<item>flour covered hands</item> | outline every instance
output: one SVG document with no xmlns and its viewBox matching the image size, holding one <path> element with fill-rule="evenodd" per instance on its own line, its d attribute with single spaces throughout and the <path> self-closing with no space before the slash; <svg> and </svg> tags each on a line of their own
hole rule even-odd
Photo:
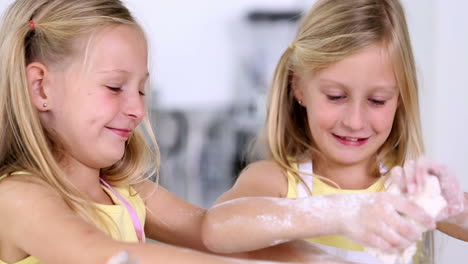
<svg viewBox="0 0 468 264">
<path fill-rule="evenodd" d="M 421 208 L 414 203 L 402 197 L 382 192 L 383 193 L 357 194 L 333 195 L 336 200 L 335 208 L 337 213 L 334 218 L 340 223 L 338 233 L 364 245 L 380 249 L 387 252 L 396 252 L 405 248 L 421 238 L 421 233 L 427 229 L 431 229 L 435 228 L 435 224 L 432 218 Z M 403 215 L 407 215 L 416 220 L 417 224 L 406 219 Z"/>
<path fill-rule="evenodd" d="M 449 219 L 460 214 L 466 209 L 464 203 L 464 194 L 461 188 L 461 184 L 455 176 L 455 175 L 447 166 L 439 164 L 429 163 L 425 169 L 427 169 L 428 174 L 435 176 L 438 180 L 440 184 L 441 193 L 447 203 L 446 208 L 437 216 L 437 220 Z"/>
<path fill-rule="evenodd" d="M 390 181 L 397 185 L 400 191 L 405 194 L 407 193 L 410 195 L 421 192 L 421 190 L 424 190 L 429 176 L 433 176 L 437 178 L 441 194 L 447 203 L 446 207 L 443 208 L 438 215 L 434 216 L 437 221 L 441 221 L 446 220 L 463 212 L 464 208 L 464 194 L 461 188 L 461 186 L 454 174 L 447 166 L 434 162 L 426 157 L 422 157 L 415 161 L 407 161 L 403 167 L 397 166 L 392 169 L 391 174 Z"/>
<path fill-rule="evenodd" d="M 438 178 L 432 175 L 426 168 L 427 161 L 422 159 L 417 162 L 410 161 L 406 163 L 404 167 L 397 167 L 392 170 L 388 192 L 394 195 L 401 197 L 406 198 L 420 206 L 429 216 L 435 220 L 447 207 L 447 203 L 442 194 L 440 184 Z M 384 264 L 392 264 L 397 263 L 404 264 L 411 263 L 413 257 L 417 250 L 417 243 L 413 242 L 401 251 L 392 253 L 384 252 L 375 248 L 365 248 L 368 253 L 375 256 Z M 421 228 L 423 232 L 429 230 L 416 222 L 407 215 L 401 215 Z"/>
</svg>

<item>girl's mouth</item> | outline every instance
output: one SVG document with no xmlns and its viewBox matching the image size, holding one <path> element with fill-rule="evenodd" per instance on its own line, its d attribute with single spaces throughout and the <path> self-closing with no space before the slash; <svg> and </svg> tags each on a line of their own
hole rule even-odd
<svg viewBox="0 0 468 264">
<path fill-rule="evenodd" d="M 130 135 L 131 134 L 131 130 L 125 129 L 120 129 L 116 128 L 106 127 L 107 128 L 112 132 L 117 135 L 123 138 L 128 138 Z"/>
<path fill-rule="evenodd" d="M 364 144 L 368 141 L 369 137 L 365 138 L 355 137 L 339 136 L 335 134 L 332 135 L 341 143 L 341 144 L 351 146 L 360 146 Z"/>
</svg>

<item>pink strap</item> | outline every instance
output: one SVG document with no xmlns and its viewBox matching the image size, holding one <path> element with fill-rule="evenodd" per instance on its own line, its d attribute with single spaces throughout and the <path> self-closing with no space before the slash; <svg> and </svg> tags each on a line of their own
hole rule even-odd
<svg viewBox="0 0 468 264">
<path fill-rule="evenodd" d="M 101 178 L 100 179 L 101 183 L 107 187 L 122 203 L 126 208 L 131 218 L 135 231 L 140 242 L 144 243 L 145 241 L 145 234 L 138 216 L 135 210 L 134 209 L 124 197 L 123 197 L 113 188 L 105 181 Z"/>
</svg>

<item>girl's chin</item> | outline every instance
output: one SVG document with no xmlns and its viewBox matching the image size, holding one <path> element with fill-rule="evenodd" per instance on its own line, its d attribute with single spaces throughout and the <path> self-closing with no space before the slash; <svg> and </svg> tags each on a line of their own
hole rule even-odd
<svg viewBox="0 0 468 264">
<path fill-rule="evenodd" d="M 332 157 L 329 157 L 336 163 L 341 165 L 350 166 L 368 162 L 369 161 L 371 157 L 366 156 L 361 153 L 338 153 Z"/>
<path fill-rule="evenodd" d="M 102 168 L 106 168 L 111 166 L 115 164 L 121 160 L 123 159 L 124 154 L 123 152 L 121 153 L 114 153 L 114 155 L 109 155 L 106 160 L 105 159 L 102 163 Z"/>
</svg>

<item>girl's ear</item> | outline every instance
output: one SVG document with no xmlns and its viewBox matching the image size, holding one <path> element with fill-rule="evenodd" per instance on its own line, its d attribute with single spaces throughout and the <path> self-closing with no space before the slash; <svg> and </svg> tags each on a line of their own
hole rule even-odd
<svg viewBox="0 0 468 264">
<path fill-rule="evenodd" d="M 28 65 L 26 69 L 27 79 L 29 88 L 29 92 L 34 106 L 35 106 L 38 111 L 45 111 L 49 110 L 48 94 L 48 90 L 44 87 L 44 78 L 48 75 L 47 67 L 43 64 L 39 62 L 33 62 Z"/>
<path fill-rule="evenodd" d="M 299 78 L 296 74 L 292 74 L 292 75 L 290 78 L 290 82 L 291 88 L 297 101 L 301 104 L 302 104 L 303 100 L 304 102 L 303 97 L 304 97 L 302 88 L 299 86 L 299 82 L 300 82 Z"/>
</svg>

